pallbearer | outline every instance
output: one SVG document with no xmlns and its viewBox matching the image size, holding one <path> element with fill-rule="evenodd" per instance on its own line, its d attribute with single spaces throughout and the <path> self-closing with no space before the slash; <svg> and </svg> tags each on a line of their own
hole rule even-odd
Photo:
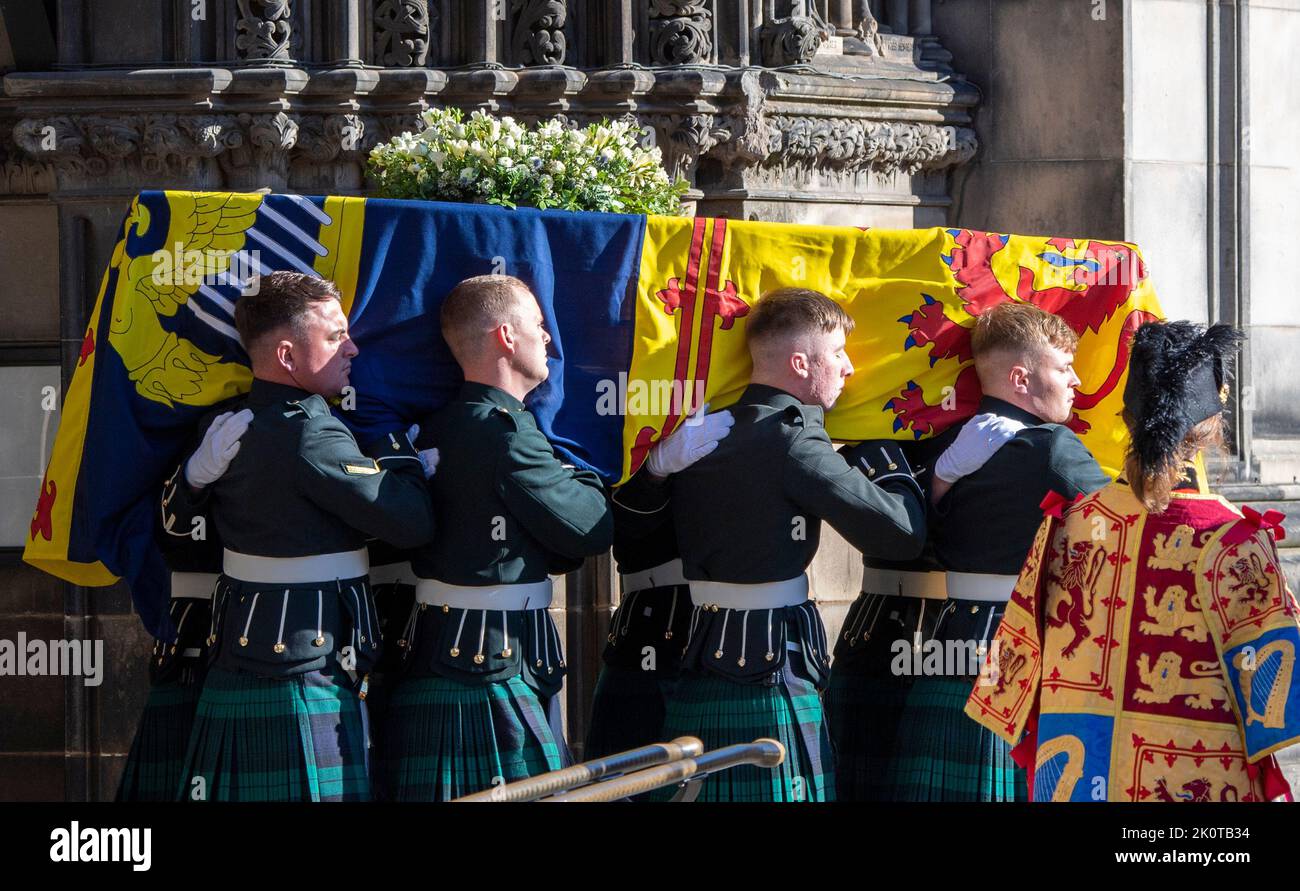
<svg viewBox="0 0 1300 891">
<path fill-rule="evenodd" d="M 734 423 L 728 410 L 709 414 L 707 403 L 697 414 L 651 450 L 643 467 L 613 494 L 614 537 L 613 554 L 620 575 L 621 604 L 612 617 L 603 656 L 603 664 L 594 695 L 585 757 L 590 759 L 664 741 L 662 731 L 666 702 L 677 680 L 692 609 L 671 513 L 662 493 L 662 484 L 670 474 L 683 470 L 714 450 Z"/>
<path fill-rule="evenodd" d="M 562 464 L 523 402 L 526 395 L 548 377 L 547 346 L 550 341 L 537 300 L 523 282 L 510 276 L 490 275 L 466 279 L 452 290 L 441 308 L 441 330 L 466 379 L 456 398 L 437 412 L 422 435 L 440 450 L 443 470 L 429 484 L 440 529 L 437 537 L 413 556 L 417 606 L 401 636 L 406 646 L 404 676 L 392 694 L 385 737 L 387 793 L 399 800 L 445 800 L 561 767 L 566 754 L 557 701 L 566 669 L 559 634 L 548 613 L 553 592 L 549 574 L 569 571 L 610 546 L 613 526 L 607 499 L 597 474 Z"/>
<path fill-rule="evenodd" d="M 932 501 L 927 548 L 920 564 L 889 564 L 867 557 L 862 594 L 850 609 L 836 645 L 827 704 L 842 800 L 1004 801 L 1026 799 L 1025 773 L 1011 760 L 1009 747 L 994 735 L 965 719 L 963 708 L 981 656 L 1001 618 L 1041 518 L 1040 502 L 1050 492 L 1069 501 L 1110 482 L 1081 441 L 1067 426 L 1078 380 L 1072 367 L 1077 338 L 1062 318 L 1027 304 L 1008 303 L 991 308 L 977 318 L 970 342 L 983 394 L 976 417 L 934 439 L 905 446 L 915 465 L 934 469 L 926 478 Z M 866 442 L 848 453 L 851 460 L 875 450 Z"/>
<path fill-rule="evenodd" d="M 922 494 L 899 450 L 881 452 L 873 481 L 838 454 L 824 430 L 823 415 L 835 403 L 853 369 L 844 347 L 854 322 L 833 300 L 812 290 L 784 288 L 761 297 L 748 318 L 746 331 L 754 366 L 753 380 L 730 410 L 736 424 L 714 452 L 670 479 L 673 519 L 693 605 L 681 678 L 669 701 L 663 737 L 699 735 L 707 749 L 771 736 L 787 746 L 788 760 L 775 772 L 746 767 L 706 780 L 700 797 L 709 800 L 759 801 L 826 800 L 833 798 L 832 755 L 819 697 L 828 677 L 829 652 L 820 616 L 810 599 L 806 569 L 817 549 L 823 519 L 863 551 L 906 558 L 919 553 L 925 534 Z"/>
<path fill-rule="evenodd" d="M 235 320 L 255 377 L 245 404 L 254 416 L 226 473 L 207 485 L 200 453 L 185 464 L 165 506 L 181 529 L 203 510 L 209 510 L 225 548 L 209 643 L 213 659 L 199 704 L 182 777 L 184 798 L 191 800 L 364 800 L 370 796 L 364 694 L 381 647 L 368 578 L 367 536 L 376 536 L 403 548 L 422 544 L 434 533 L 423 460 L 401 431 L 360 448 L 347 428 L 331 414 L 328 402 L 348 384 L 351 360 L 356 354 L 334 284 L 308 275 L 278 271 L 263 278 L 259 292 L 239 299 Z"/>
<path fill-rule="evenodd" d="M 130 749 L 116 795 L 118 801 L 174 801 L 181 786 L 181 772 L 199 697 L 206 674 L 212 598 L 222 566 L 222 546 L 214 526 L 206 516 L 197 527 L 178 527 L 168 507 L 179 477 L 175 474 L 164 486 L 160 524 L 154 535 L 170 571 L 171 595 L 169 610 L 173 633 L 170 638 L 156 640 L 148 662 L 150 691 Z M 208 431 L 199 448 L 201 467 L 196 467 L 196 479 L 211 483 L 223 473 L 239 447 L 239 441 L 251 418 L 251 412 L 238 411 L 242 398 L 203 419 L 198 428 Z"/>
</svg>

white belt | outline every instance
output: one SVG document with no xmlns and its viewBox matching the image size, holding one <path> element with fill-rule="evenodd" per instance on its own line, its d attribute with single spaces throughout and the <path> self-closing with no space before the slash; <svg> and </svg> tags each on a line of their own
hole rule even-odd
<svg viewBox="0 0 1300 891">
<path fill-rule="evenodd" d="M 621 574 L 622 592 L 624 596 L 641 590 L 690 584 L 684 577 L 682 559 L 676 558 L 651 568 L 633 573 Z"/>
<path fill-rule="evenodd" d="M 290 558 L 278 558 L 248 555 L 225 549 L 223 556 L 223 573 L 236 580 L 255 583 L 293 584 L 359 577 L 368 574 L 368 552 L 363 548 L 359 550 Z"/>
<path fill-rule="evenodd" d="M 1008 602 L 1018 579 L 1018 575 L 1006 575 L 947 571 L 946 575 L 949 596 L 954 599 L 973 600 L 991 602 Z"/>
<path fill-rule="evenodd" d="M 548 608 L 552 600 L 553 582 L 549 578 L 539 582 L 495 585 L 491 586 L 463 586 L 446 583 L 438 580 L 420 578 L 416 585 L 416 599 L 419 603 L 438 606 L 447 606 L 465 609 L 518 611 Z"/>
<path fill-rule="evenodd" d="M 711 581 L 689 580 L 692 603 L 697 606 L 714 606 L 727 609 L 771 609 L 797 605 L 807 600 L 809 586 L 806 574 L 783 581 L 754 584 L 740 584 Z"/>
<path fill-rule="evenodd" d="M 381 564 L 370 568 L 369 573 L 371 585 L 390 584 L 401 584 L 416 585 L 419 580 L 412 570 L 411 563 L 408 561 L 400 563 Z"/>
<path fill-rule="evenodd" d="M 884 569 L 866 566 L 864 570 L 861 590 L 867 593 L 893 595 L 942 600 L 947 599 L 949 595 L 945 573 L 941 571 L 920 571 Z"/>
<path fill-rule="evenodd" d="M 171 572 L 171 597 L 211 600 L 219 576 L 215 573 Z"/>
</svg>

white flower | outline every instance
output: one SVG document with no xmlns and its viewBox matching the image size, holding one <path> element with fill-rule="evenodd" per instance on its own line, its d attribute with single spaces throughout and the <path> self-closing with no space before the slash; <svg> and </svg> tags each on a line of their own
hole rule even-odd
<svg viewBox="0 0 1300 891">
<path fill-rule="evenodd" d="M 486 193 L 494 190 L 496 185 L 494 180 L 489 177 L 485 177 L 479 181 L 480 190 Z"/>
<path fill-rule="evenodd" d="M 559 175 L 565 173 L 565 165 L 562 161 L 554 160 L 548 166 L 548 171 L 552 174 Z"/>
<path fill-rule="evenodd" d="M 477 170 L 467 167 L 461 170 L 459 176 L 460 182 L 463 184 L 468 184 L 474 181 L 477 174 Z"/>
<path fill-rule="evenodd" d="M 509 156 L 504 156 L 497 159 L 497 165 L 504 169 L 509 169 L 514 165 L 514 161 Z"/>
<path fill-rule="evenodd" d="M 597 172 L 594 167 L 588 166 L 584 171 L 584 176 L 589 180 L 595 180 L 597 176 Z"/>
</svg>

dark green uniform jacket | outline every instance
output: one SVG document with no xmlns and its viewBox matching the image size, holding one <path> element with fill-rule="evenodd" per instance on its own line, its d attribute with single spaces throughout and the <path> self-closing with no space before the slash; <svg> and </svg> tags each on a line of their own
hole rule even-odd
<svg viewBox="0 0 1300 891">
<path fill-rule="evenodd" d="M 191 517 L 208 508 L 226 549 L 246 554 L 271 557 L 297 557 L 361 549 L 370 535 L 404 548 L 426 543 L 433 533 L 433 516 L 418 455 L 402 435 L 393 435 L 360 449 L 347 427 L 332 415 L 324 398 L 296 388 L 255 379 L 245 404 L 255 415 L 228 470 L 218 481 L 196 493 L 183 483 L 168 487 L 164 514 L 174 514 L 178 528 L 187 528 Z M 183 481 L 183 466 L 173 481 Z"/>
<path fill-rule="evenodd" d="M 436 539 L 413 554 L 412 565 L 416 575 L 458 585 L 477 586 L 544 581 L 548 574 L 577 569 L 583 558 L 603 552 L 612 544 L 613 524 L 608 501 L 598 475 L 562 464 L 523 403 L 497 387 L 466 381 L 455 399 L 437 412 L 419 439 L 440 449 L 439 470 L 428 483 L 440 529 Z"/>
<path fill-rule="evenodd" d="M 958 481 L 935 508 L 933 535 L 936 555 L 945 569 L 962 572 L 1018 574 L 1043 516 L 1040 502 L 1052 490 L 1068 499 L 1098 490 L 1111 482 L 1078 437 L 1065 425 L 1045 422 L 1033 414 L 1004 401 L 985 396 L 976 413 L 995 413 L 1029 425 L 1001 447 L 980 470 Z"/>
<path fill-rule="evenodd" d="M 825 431 L 823 409 L 802 404 L 796 397 L 772 387 L 752 383 L 730 409 L 736 423 L 715 451 L 667 481 L 671 506 L 686 578 L 737 583 L 761 583 L 795 578 L 806 569 L 817 549 L 823 519 L 861 551 L 904 559 L 916 556 L 925 538 L 924 508 L 914 481 L 906 473 L 879 486 L 839 455 Z"/>
</svg>

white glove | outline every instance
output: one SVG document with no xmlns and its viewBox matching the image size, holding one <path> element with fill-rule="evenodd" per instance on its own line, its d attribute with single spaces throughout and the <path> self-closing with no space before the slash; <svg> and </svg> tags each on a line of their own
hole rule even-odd
<svg viewBox="0 0 1300 891">
<path fill-rule="evenodd" d="M 719 441 L 726 437 L 734 423 L 734 419 L 730 412 L 725 410 L 714 414 L 708 414 L 708 403 L 705 403 L 696 414 L 686 420 L 675 432 L 655 446 L 649 455 L 646 464 L 651 474 L 658 477 L 665 477 L 684 470 L 716 449 Z"/>
<path fill-rule="evenodd" d="M 421 462 L 426 480 L 433 476 L 440 459 L 440 454 L 438 448 L 428 448 L 430 449 L 419 450 L 418 455 Z"/>
<path fill-rule="evenodd" d="M 966 476 L 977 471 L 1009 440 L 1027 425 L 1022 422 L 987 412 L 971 418 L 962 428 L 953 442 L 938 459 L 934 468 L 935 476 L 949 483 L 954 483 Z"/>
<path fill-rule="evenodd" d="M 237 413 L 226 412 L 216 417 L 208 428 L 199 447 L 188 460 L 185 467 L 185 478 L 192 488 L 200 489 L 216 481 L 225 473 L 240 447 L 240 439 L 247 429 L 254 415 L 251 410 L 245 409 Z"/>
</svg>

